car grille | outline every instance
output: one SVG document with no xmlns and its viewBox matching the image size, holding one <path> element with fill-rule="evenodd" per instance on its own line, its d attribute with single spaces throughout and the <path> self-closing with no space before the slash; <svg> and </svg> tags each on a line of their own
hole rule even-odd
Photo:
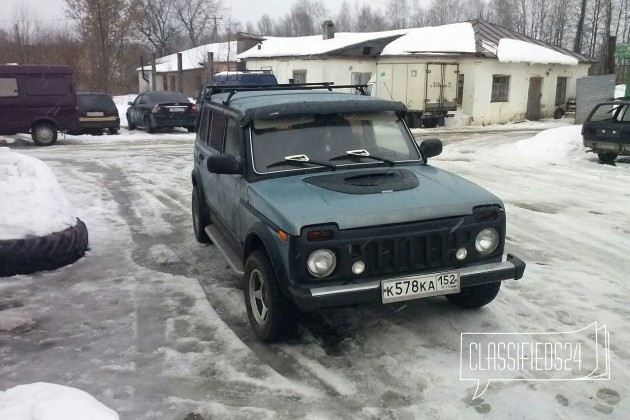
<svg viewBox="0 0 630 420">
<path fill-rule="evenodd" d="M 446 232 L 423 235 L 419 235 L 396 238 L 351 245 L 350 250 L 351 257 L 355 258 L 360 257 L 366 264 L 366 274 L 385 274 L 440 267 L 448 261 L 447 243 L 448 241 Z"/>
</svg>

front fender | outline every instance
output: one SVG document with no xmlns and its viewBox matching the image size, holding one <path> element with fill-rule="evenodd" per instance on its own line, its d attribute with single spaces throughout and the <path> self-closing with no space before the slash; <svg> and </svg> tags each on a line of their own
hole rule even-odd
<svg viewBox="0 0 630 420">
<path fill-rule="evenodd" d="M 277 278 L 279 288 L 287 299 L 290 299 L 288 288 L 289 281 L 285 261 L 282 257 L 283 253 L 288 256 L 288 241 L 282 241 L 274 230 L 262 222 L 260 221 L 254 223 L 248 231 L 243 250 L 243 260 L 246 261 L 249 254 L 254 250 L 262 246 L 266 251 L 269 257 Z"/>
</svg>

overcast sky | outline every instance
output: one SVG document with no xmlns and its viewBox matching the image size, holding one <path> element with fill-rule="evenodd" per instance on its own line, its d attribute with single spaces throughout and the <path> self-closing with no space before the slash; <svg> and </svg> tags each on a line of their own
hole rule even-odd
<svg viewBox="0 0 630 420">
<path fill-rule="evenodd" d="M 266 13 L 275 18 L 282 16 L 289 12 L 290 8 L 297 0 L 219 0 L 225 7 L 230 9 L 233 19 L 242 22 L 244 27 L 247 20 L 256 23 L 262 15 Z M 65 4 L 65 0 L 0 0 L 2 4 L 2 15 L 0 18 L 0 26 L 7 28 L 13 19 L 14 13 L 14 8 L 23 1 L 29 10 L 35 15 L 34 18 L 40 19 L 43 24 L 61 24 L 66 18 L 63 11 Z M 360 4 L 366 3 L 370 4 L 373 8 L 384 8 L 387 4 L 389 0 L 350 0 L 351 6 L 356 2 Z M 321 0 L 332 14 L 337 14 L 341 0 Z M 5 3 L 8 7 L 4 7 Z"/>
</svg>

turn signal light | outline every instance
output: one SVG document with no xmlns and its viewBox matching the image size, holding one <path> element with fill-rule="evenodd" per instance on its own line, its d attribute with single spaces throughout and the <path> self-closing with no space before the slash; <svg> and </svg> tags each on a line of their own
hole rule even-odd
<svg viewBox="0 0 630 420">
<path fill-rule="evenodd" d="M 307 240 L 311 241 L 316 240 L 325 239 L 333 237 L 333 232 L 330 230 L 316 230 L 312 231 L 307 232 Z"/>
</svg>

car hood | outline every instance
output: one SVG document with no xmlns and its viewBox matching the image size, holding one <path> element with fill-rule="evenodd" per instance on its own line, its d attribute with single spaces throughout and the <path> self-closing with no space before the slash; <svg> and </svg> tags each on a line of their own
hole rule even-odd
<svg viewBox="0 0 630 420">
<path fill-rule="evenodd" d="M 403 223 L 473 214 L 472 210 L 474 206 L 495 204 L 503 207 L 501 200 L 491 193 L 475 184 L 449 172 L 428 166 L 403 167 L 416 178 L 415 187 L 394 191 L 390 189 L 375 193 L 339 192 L 308 182 L 318 174 L 289 176 L 259 181 L 249 185 L 247 197 L 249 205 L 279 227 L 292 235 L 299 235 L 303 226 L 322 224 L 336 224 L 340 230 L 364 227 Z M 340 175 L 354 175 L 352 170 L 333 172 Z M 386 172 L 388 169 L 373 169 L 372 173 Z"/>
</svg>

